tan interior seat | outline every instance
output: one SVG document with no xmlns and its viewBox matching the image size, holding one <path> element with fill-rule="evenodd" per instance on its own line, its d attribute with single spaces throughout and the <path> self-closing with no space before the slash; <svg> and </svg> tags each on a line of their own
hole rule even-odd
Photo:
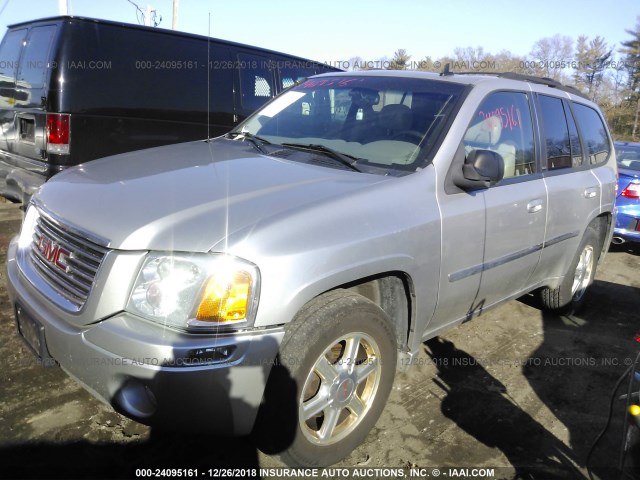
<svg viewBox="0 0 640 480">
<path fill-rule="evenodd" d="M 495 116 L 490 116 L 467 130 L 464 139 L 465 143 L 482 144 L 486 145 L 486 149 L 496 152 L 502 156 L 504 163 L 504 178 L 515 176 L 516 146 L 509 142 L 505 142 L 499 143 L 502 133 L 502 123 L 499 117 Z"/>
</svg>

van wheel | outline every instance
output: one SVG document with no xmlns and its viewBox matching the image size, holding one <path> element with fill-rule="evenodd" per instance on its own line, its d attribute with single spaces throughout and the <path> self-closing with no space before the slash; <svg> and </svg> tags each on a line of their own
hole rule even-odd
<svg viewBox="0 0 640 480">
<path fill-rule="evenodd" d="M 362 442 L 379 417 L 386 403 L 394 379 L 397 351 L 394 330 L 386 315 L 377 305 L 360 295 L 344 290 L 335 290 L 319 297 L 305 307 L 289 325 L 280 348 L 280 362 L 289 375 L 271 374 L 265 397 L 272 407 L 260 412 L 257 425 L 263 431 L 258 435 L 263 438 L 272 435 L 270 444 L 279 443 L 281 460 L 291 466 L 319 467 L 333 464 L 345 457 Z M 289 391 L 285 376 L 295 383 L 295 403 L 285 412 L 268 400 L 269 391 Z M 286 434 L 287 430 L 281 424 L 293 426 L 290 440 L 274 439 L 274 435 Z"/>
<path fill-rule="evenodd" d="M 585 233 L 567 274 L 561 284 L 553 289 L 546 287 L 540 290 L 540 297 L 544 308 L 563 314 L 571 314 L 580 310 L 584 305 L 587 289 L 593 281 L 599 256 L 600 248 L 599 235 L 593 227 L 589 226 Z"/>
</svg>

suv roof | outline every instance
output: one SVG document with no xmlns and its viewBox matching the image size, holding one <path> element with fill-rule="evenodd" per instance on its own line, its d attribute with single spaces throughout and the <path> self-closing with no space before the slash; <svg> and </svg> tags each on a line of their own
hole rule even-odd
<svg viewBox="0 0 640 480">
<path fill-rule="evenodd" d="M 390 76 L 416 78 L 427 78 L 469 85 L 474 85 L 488 81 L 500 79 L 502 80 L 539 85 L 545 87 L 545 86 L 556 91 L 561 91 L 591 101 L 588 97 L 576 88 L 571 86 L 565 85 L 550 78 L 519 74 L 511 72 L 454 72 L 447 70 L 446 66 L 442 73 L 427 72 L 415 70 L 370 70 L 340 73 L 342 75 Z M 336 73 L 322 74 L 331 76 L 336 75 Z"/>
<path fill-rule="evenodd" d="M 588 97 L 575 87 L 563 84 L 551 78 L 520 74 L 512 72 L 453 72 L 449 70 L 449 64 L 447 63 L 439 76 L 466 75 L 475 75 L 473 76 L 484 75 L 498 77 L 544 85 L 576 95 L 588 99 Z"/>
</svg>

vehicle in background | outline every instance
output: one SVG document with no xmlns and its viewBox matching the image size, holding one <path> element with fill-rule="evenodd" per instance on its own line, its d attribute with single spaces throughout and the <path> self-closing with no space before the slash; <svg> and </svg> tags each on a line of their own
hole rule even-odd
<svg viewBox="0 0 640 480">
<path fill-rule="evenodd" d="M 306 59 L 251 46 L 175 31 L 93 19 L 65 16 L 30 21 L 9 26 L 0 47 L 0 195 L 16 201 L 26 200 L 46 180 L 66 167 L 109 155 L 162 145 L 200 139 L 225 133 L 276 94 L 305 77 L 337 69 Z"/>
<path fill-rule="evenodd" d="M 619 173 L 617 198 L 616 199 L 617 217 L 613 240 L 613 244 L 621 244 L 628 241 L 640 242 L 640 143 L 614 142 Z"/>
</svg>

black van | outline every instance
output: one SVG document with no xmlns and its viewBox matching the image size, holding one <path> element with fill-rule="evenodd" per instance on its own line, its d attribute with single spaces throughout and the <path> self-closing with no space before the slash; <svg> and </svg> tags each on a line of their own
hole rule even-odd
<svg viewBox="0 0 640 480">
<path fill-rule="evenodd" d="M 50 177 L 66 167 L 109 155 L 150 147 L 216 136 L 226 132 L 269 99 L 301 78 L 338 69 L 305 59 L 250 46 L 181 32 L 94 19 L 63 16 L 10 25 L 0 46 L 0 195 L 22 202 Z"/>
</svg>

